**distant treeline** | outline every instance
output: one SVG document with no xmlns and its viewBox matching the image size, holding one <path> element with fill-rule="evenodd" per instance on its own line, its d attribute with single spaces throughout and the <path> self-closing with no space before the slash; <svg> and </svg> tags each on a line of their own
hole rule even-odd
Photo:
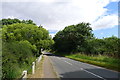
<svg viewBox="0 0 120 80">
<path fill-rule="evenodd" d="M 19 78 L 21 75 L 23 70 L 28 70 L 30 71 L 33 60 L 34 62 L 37 56 L 38 57 L 41 53 L 41 49 L 49 49 L 52 45 L 54 42 L 49 35 L 49 32 L 41 26 L 36 26 L 34 22 L 31 20 L 22 20 L 22 21 L 18 19 L 2 19 L 0 22 L 2 22 L 2 28 L 0 29 L 2 32 L 2 71 L 3 73 L 2 78 L 5 79 Z"/>
<path fill-rule="evenodd" d="M 117 58 L 120 56 L 119 49 L 120 51 L 120 46 L 119 48 L 120 44 L 119 45 L 120 41 L 120 38 L 118 38 L 114 36 L 106 38 L 101 39 L 95 38 L 93 33 L 92 32 L 92 28 L 91 28 L 89 23 L 80 23 L 76 25 L 71 25 L 66 27 L 61 31 L 58 32 L 53 39 L 55 42 L 54 47 L 53 45 L 53 50 L 59 52 L 72 53 L 76 53 L 78 52 L 89 55 L 97 55 L 99 54 L 106 55 Z"/>
<path fill-rule="evenodd" d="M 20 20 L 16 18 L 14 19 L 7 18 L 9 19 L 4 19 L 0 20 L 0 23 L 3 25 L 8 25 L 12 24 L 19 23 L 31 24 L 36 25 L 32 20 Z"/>
</svg>

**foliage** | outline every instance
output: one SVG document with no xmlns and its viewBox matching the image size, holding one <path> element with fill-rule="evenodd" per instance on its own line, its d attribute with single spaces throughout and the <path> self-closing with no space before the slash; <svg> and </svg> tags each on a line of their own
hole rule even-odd
<svg viewBox="0 0 120 80">
<path fill-rule="evenodd" d="M 118 71 L 120 71 L 120 66 L 119 68 L 120 64 L 120 59 L 116 58 L 109 57 L 106 55 L 87 55 L 79 53 L 75 54 L 65 55 L 65 57 L 80 61 L 92 64 L 96 65 L 110 69 Z"/>
<path fill-rule="evenodd" d="M 20 77 L 23 70 L 26 70 L 31 69 L 32 62 L 36 60 L 34 59 L 41 54 L 41 48 L 45 49 L 49 49 L 54 42 L 50 37 L 48 31 L 42 27 L 39 27 L 34 24 L 32 20 L 26 20 L 21 21 L 18 19 L 2 19 L 3 24 L 2 27 L 2 47 L 3 45 L 2 49 L 3 53 L 2 54 L 3 75 L 3 79 L 10 78 L 16 78 Z"/>
<path fill-rule="evenodd" d="M 22 66 L 26 65 L 31 66 L 31 64 L 33 60 L 31 61 L 30 61 L 33 56 L 34 58 L 33 53 L 33 51 L 36 49 L 32 48 L 35 46 L 31 45 L 28 41 L 19 41 L 21 42 L 16 41 L 14 42 L 3 42 L 3 47 L 2 52 L 3 50 L 2 59 L 3 72 L 3 76 L 1 77 L 6 78 L 17 78 L 15 77 L 21 75 L 22 71 L 21 73 Z M 27 67 L 26 68 L 27 70 Z"/>
<path fill-rule="evenodd" d="M 80 23 L 80 24 L 68 26 L 63 29 L 63 30 L 58 32 L 53 39 L 54 39 L 55 42 L 53 50 L 56 51 L 60 52 L 73 53 L 80 52 L 88 55 L 92 54 L 90 55 L 94 54 L 95 55 L 101 54 L 102 56 L 103 54 L 113 57 L 118 58 L 120 55 L 118 49 L 119 51 L 118 47 L 119 49 L 118 45 L 119 46 L 120 39 L 114 36 L 106 38 L 100 39 L 93 37 L 92 30 L 89 25 L 91 24 L 85 23 Z"/>
<path fill-rule="evenodd" d="M 72 50 L 72 52 L 76 51 L 78 47 L 80 47 L 85 46 L 86 42 L 87 39 L 91 39 L 93 35 L 92 32 L 91 34 L 92 29 L 89 25 L 91 24 L 88 23 L 80 23 L 76 25 L 71 25 L 64 28 L 64 30 L 58 32 L 53 39 L 54 39 L 55 43 L 54 48 L 55 46 L 55 50 L 65 52 L 71 52 Z"/>
<path fill-rule="evenodd" d="M 117 55 L 120 55 L 118 49 L 119 51 L 118 47 L 120 39 L 114 36 L 112 36 L 112 37 L 100 39 L 94 39 L 96 38 L 89 40 L 88 41 L 88 46 L 87 44 L 86 49 L 87 53 L 92 54 L 103 54 L 114 57 L 120 57 Z"/>
<path fill-rule="evenodd" d="M 53 39 L 54 39 L 55 43 L 53 48 L 54 54 L 67 57 L 72 59 L 80 61 L 85 62 L 96 65 L 101 66 L 106 68 L 111 69 L 118 71 L 120 71 L 119 65 L 120 63 L 120 58 L 119 60 L 120 52 L 119 54 L 120 46 L 120 38 L 118 38 L 114 36 L 106 38 L 100 39 L 93 37 L 92 30 L 89 26 L 89 24 L 85 23 L 79 23 L 81 24 L 73 25 L 69 26 L 64 28 L 63 30 L 58 32 Z M 73 53 L 74 51 L 74 55 Z"/>
<path fill-rule="evenodd" d="M 32 20 L 20 20 L 16 18 L 12 19 L 8 18 L 9 19 L 4 19 L 0 20 L 0 23 L 3 25 L 8 25 L 12 24 L 19 23 L 31 24 L 36 25 Z"/>
<path fill-rule="evenodd" d="M 30 42 L 31 44 L 36 46 L 37 50 L 41 50 L 39 49 L 43 48 L 47 49 L 46 48 L 50 47 L 49 46 L 49 44 L 45 44 L 49 47 L 46 47 L 46 45 L 44 48 L 44 45 L 43 43 L 39 43 L 45 41 L 49 43 L 52 43 L 52 40 L 50 39 L 48 31 L 41 27 L 37 27 L 37 26 L 31 24 L 17 23 L 15 24 L 9 25 L 5 25 L 2 30 L 3 30 L 3 34 L 2 35 L 3 41 L 7 42 L 18 41 L 26 40 Z"/>
</svg>

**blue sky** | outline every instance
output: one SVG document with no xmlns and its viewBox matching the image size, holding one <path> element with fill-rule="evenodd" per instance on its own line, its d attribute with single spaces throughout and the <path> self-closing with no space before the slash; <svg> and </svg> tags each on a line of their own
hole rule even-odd
<svg viewBox="0 0 120 80">
<path fill-rule="evenodd" d="M 118 26 L 117 25 L 111 28 L 103 29 L 98 30 L 100 29 L 96 30 L 93 30 L 94 36 L 98 38 L 109 37 L 113 36 L 117 36 L 118 38 Z M 109 10 L 108 13 L 109 14 L 114 14 L 118 13 L 118 2 L 112 2 L 105 7 L 106 8 Z"/>
<path fill-rule="evenodd" d="M 38 26 L 41 25 L 48 30 L 49 30 L 50 34 L 53 37 L 59 30 L 63 30 L 66 26 L 80 23 L 81 22 L 86 22 L 90 23 L 93 30 L 93 32 L 97 38 L 109 37 L 113 35 L 116 36 L 118 36 L 118 26 L 117 28 L 118 22 L 118 1 L 120 0 L 5 0 L 3 1 L 2 2 L 2 12 L 0 10 L 0 12 L 3 15 L 0 18 L 17 18 L 22 20 L 25 19 L 30 19 L 34 21 Z"/>
<path fill-rule="evenodd" d="M 96 30 L 93 31 L 95 37 L 102 39 L 104 37 L 119 36 L 118 35 L 118 26 L 114 26 L 116 27 L 106 29 Z"/>
<path fill-rule="evenodd" d="M 118 2 L 112 2 L 110 3 L 105 7 L 109 10 L 108 13 L 113 14 L 114 13 L 118 13 Z"/>
</svg>

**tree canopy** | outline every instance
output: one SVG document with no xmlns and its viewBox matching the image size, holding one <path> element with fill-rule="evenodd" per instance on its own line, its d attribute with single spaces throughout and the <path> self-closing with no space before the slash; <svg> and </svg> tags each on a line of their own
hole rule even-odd
<svg viewBox="0 0 120 80">
<path fill-rule="evenodd" d="M 3 79 L 10 78 L 15 78 L 19 76 L 20 77 L 22 69 L 25 67 L 25 69 L 31 68 L 31 65 L 34 60 L 35 62 L 35 58 L 39 56 L 41 53 L 41 49 L 50 49 L 51 46 L 54 42 L 49 35 L 49 33 L 45 28 L 36 26 L 33 22 L 32 20 L 25 20 L 21 21 L 18 19 L 2 19 L 3 23 L 1 30 L 2 30 L 2 52 L 3 50 L 2 57 L 3 73 Z"/>
<path fill-rule="evenodd" d="M 4 19 L 0 20 L 0 23 L 3 25 L 8 25 L 12 24 L 19 23 L 31 24 L 36 25 L 32 20 L 20 20 L 16 18 L 12 19 L 8 18 L 9 19 Z"/>
<path fill-rule="evenodd" d="M 92 28 L 91 28 L 89 23 L 80 23 L 76 25 L 71 25 L 66 27 L 61 31 L 58 32 L 53 39 L 55 42 L 53 49 L 54 50 L 60 52 L 76 53 L 79 52 L 85 54 L 98 55 L 98 54 L 111 56 L 114 57 L 119 57 L 120 53 L 119 55 L 119 46 L 118 48 L 120 40 L 120 39 L 114 36 L 106 38 L 101 39 L 95 38 L 93 33 L 92 32 Z"/>
<path fill-rule="evenodd" d="M 80 23 L 76 25 L 71 25 L 66 27 L 61 31 L 58 32 L 53 39 L 55 42 L 54 46 L 57 51 L 69 52 L 73 51 L 73 53 L 75 49 L 76 51 L 78 47 L 84 46 L 84 44 L 85 44 L 87 39 L 91 39 L 93 35 L 92 32 L 91 34 L 92 29 L 89 25 L 91 24 L 88 23 Z"/>
</svg>

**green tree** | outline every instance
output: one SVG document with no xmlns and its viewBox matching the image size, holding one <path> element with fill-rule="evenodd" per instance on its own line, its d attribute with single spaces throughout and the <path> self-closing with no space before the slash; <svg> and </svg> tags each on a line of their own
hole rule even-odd
<svg viewBox="0 0 120 80">
<path fill-rule="evenodd" d="M 78 50 L 78 49 L 83 47 L 83 45 L 84 47 L 87 39 L 91 39 L 93 35 L 91 32 L 92 32 L 92 29 L 89 25 L 91 24 L 87 23 L 80 23 L 76 25 L 71 25 L 64 28 L 64 30 L 58 32 L 53 39 L 54 39 L 55 43 L 54 48 L 55 46 L 55 50 L 65 52 L 72 52 L 70 51 L 74 52 Z"/>
<path fill-rule="evenodd" d="M 119 41 L 120 39 L 114 36 L 106 38 L 102 39 L 104 40 L 106 44 L 103 46 L 105 46 L 107 55 L 116 56 L 116 58 L 119 54 L 118 47 L 119 49 L 118 45 L 119 47 Z"/>
<path fill-rule="evenodd" d="M 30 24 L 37 25 L 31 20 L 20 20 L 16 18 L 12 19 L 8 18 L 9 19 L 4 19 L 0 20 L 0 24 L 5 25 L 9 25 L 17 23 L 21 23 Z"/>
<path fill-rule="evenodd" d="M 37 49 L 37 51 L 38 49 L 40 53 L 41 48 L 45 48 L 46 50 L 46 47 L 44 47 L 44 43 L 42 46 L 39 45 L 43 43 L 39 43 L 45 41 L 46 39 L 46 44 L 48 44 L 47 46 L 49 46 L 49 40 L 51 41 L 51 39 L 49 35 L 49 32 L 45 29 L 41 27 L 35 26 L 37 25 L 27 24 L 21 23 L 17 23 L 15 24 L 9 25 L 5 25 L 3 28 L 3 33 L 2 38 L 3 36 L 3 41 L 7 42 L 18 41 L 25 40 L 29 41 L 32 45 L 36 45 Z"/>
<path fill-rule="evenodd" d="M 99 54 L 106 55 L 114 57 L 118 57 L 119 53 L 118 49 L 119 51 L 118 47 L 119 49 L 118 45 L 119 47 L 119 41 L 120 39 L 114 36 L 110 37 L 101 39 L 94 38 L 90 40 L 86 41 L 88 42 L 88 44 L 85 48 L 87 49 L 84 51 L 89 51 L 86 53 L 95 54 Z"/>
<path fill-rule="evenodd" d="M 54 42 L 50 37 L 48 31 L 42 27 L 39 27 L 33 24 L 32 23 L 34 22 L 29 20 L 27 21 L 23 20 L 25 21 L 14 23 L 7 24 L 12 21 L 4 22 L 7 23 L 1 26 L 4 26 L 0 29 L 0 33 L 2 29 L 2 36 L 1 34 L 2 40 L 2 52 L 3 50 L 2 57 L 2 63 L 3 69 L 2 67 L 3 75 L 3 79 L 12 78 L 17 78 L 21 77 L 21 71 L 26 70 L 30 68 L 33 61 L 35 61 L 36 57 L 40 55 L 41 53 L 41 48 L 46 49 L 50 49 L 50 48 Z M 8 20 L 7 18 L 5 21 Z"/>
</svg>

